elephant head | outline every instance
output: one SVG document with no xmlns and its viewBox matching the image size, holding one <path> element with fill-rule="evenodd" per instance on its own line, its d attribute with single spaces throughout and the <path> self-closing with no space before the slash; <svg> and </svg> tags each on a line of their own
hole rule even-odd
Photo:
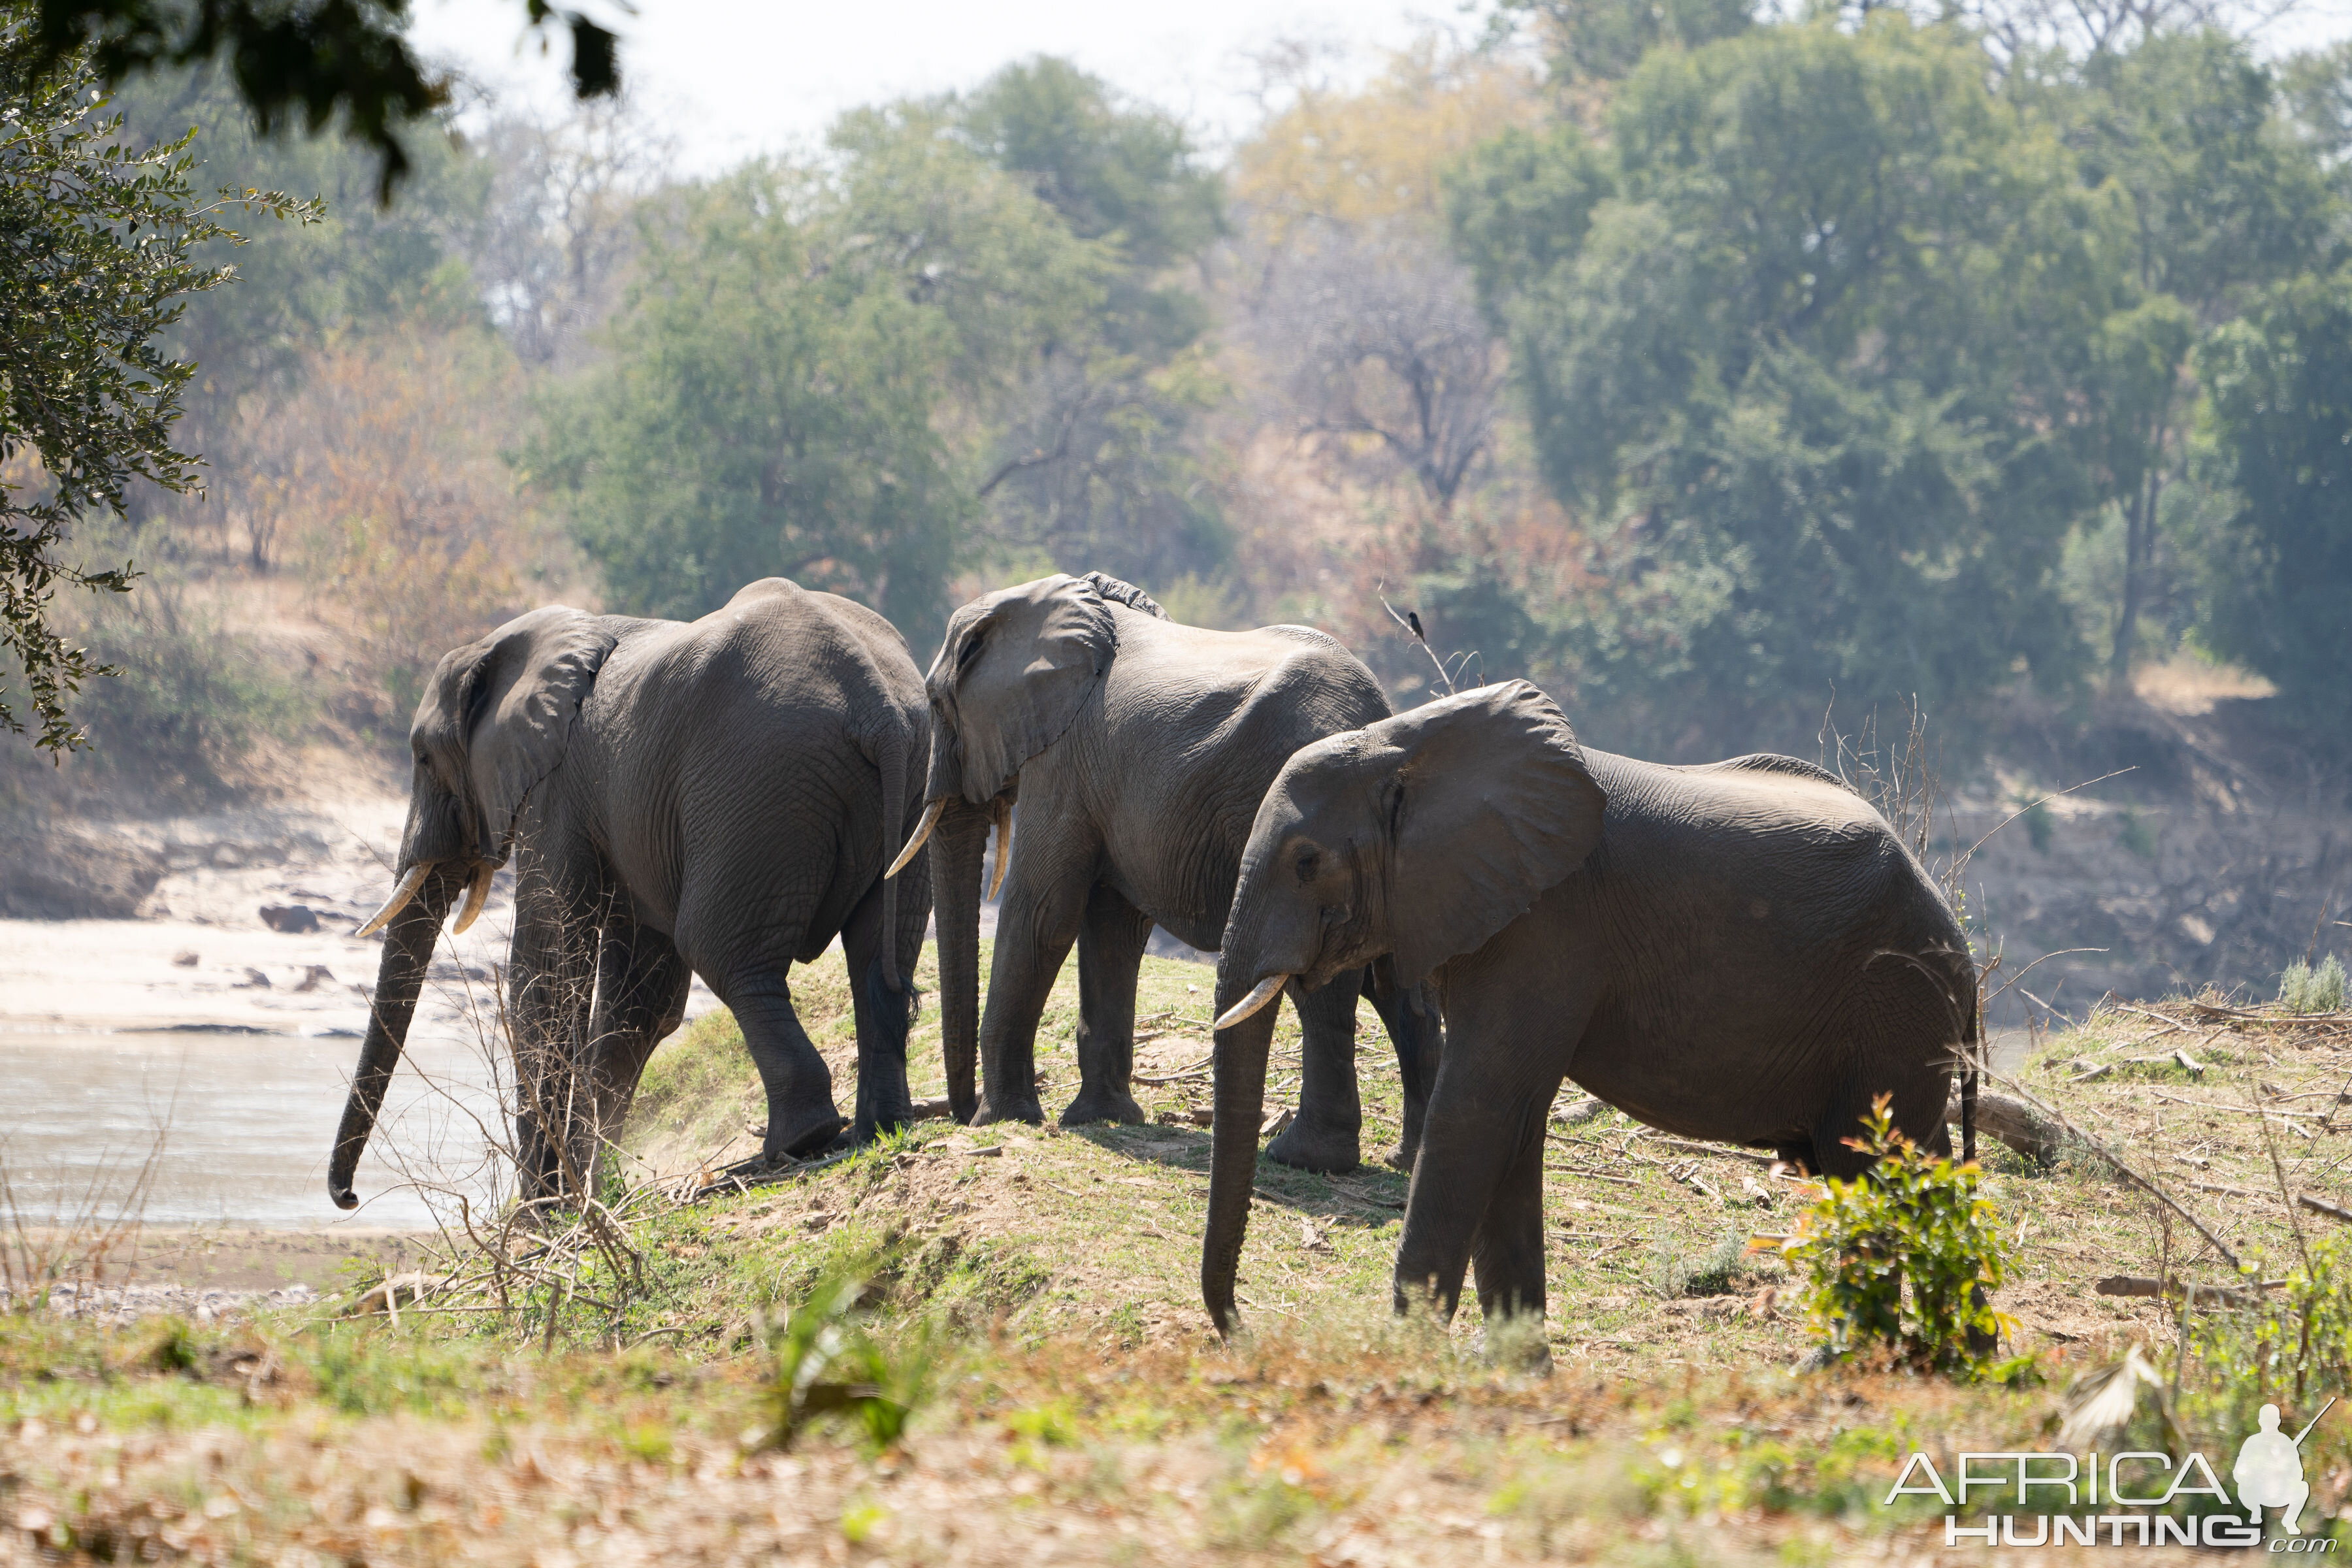
<svg viewBox="0 0 2352 1568">
<path fill-rule="evenodd" d="M 977 1051 L 977 943 L 981 857 L 991 817 L 997 830 L 996 879 L 1000 886 L 1010 858 L 1011 803 L 1020 768 L 1067 731 L 1110 664 L 1118 646 L 1113 604 L 1164 619 L 1164 611 L 1140 590 L 1097 572 L 1076 577 L 1058 574 L 984 595 L 956 611 L 926 681 L 933 721 L 925 813 L 887 873 L 895 876 L 939 830 L 931 879 L 939 926 L 943 1048 L 952 1108 L 967 1121 L 976 1106 L 973 1063 Z"/>
<path fill-rule="evenodd" d="M 391 897 L 358 933 L 387 932 L 368 1029 L 331 1160 L 329 1192 L 339 1208 L 356 1206 L 352 1179 L 403 1047 L 440 924 L 463 889 L 467 895 L 455 930 L 467 929 L 486 900 L 493 874 L 509 858 L 525 797 L 562 763 L 575 717 L 615 638 L 610 621 L 558 605 L 527 614 L 442 658 L 411 725 L 412 791 Z"/>
<path fill-rule="evenodd" d="M 1459 694 L 1358 730 L 1328 737 L 1295 752 L 1260 805 L 1245 850 L 1219 958 L 1214 1153 L 1202 1281 L 1208 1305 L 1221 1330 L 1226 1327 L 1257 1152 L 1270 1019 L 1259 1016 L 1293 977 L 1311 990 L 1340 972 L 1387 955 L 1400 984 L 1415 984 L 1452 957 L 1476 950 L 1580 867 L 1598 843 L 1606 801 L 1562 712 L 1533 685 L 1517 680 Z"/>
</svg>

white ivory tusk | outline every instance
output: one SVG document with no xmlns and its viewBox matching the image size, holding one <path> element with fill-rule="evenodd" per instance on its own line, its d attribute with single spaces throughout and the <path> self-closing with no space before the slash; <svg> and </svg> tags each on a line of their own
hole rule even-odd
<svg viewBox="0 0 2352 1568">
<path fill-rule="evenodd" d="M 356 936 L 364 937 L 373 934 L 383 927 L 407 905 L 431 869 L 428 865 L 419 864 L 411 868 L 379 910 L 354 932 Z"/>
<path fill-rule="evenodd" d="M 930 802 L 912 836 L 885 873 L 886 879 L 898 874 L 922 847 L 935 828 L 947 803 L 947 797 L 941 796 Z"/>
<path fill-rule="evenodd" d="M 1261 979 L 1248 995 L 1216 1019 L 1213 1028 L 1221 1031 L 1235 1026 L 1261 1010 L 1275 999 L 1291 976 L 1284 973 L 1276 973 Z"/>
<path fill-rule="evenodd" d="M 994 825 L 996 832 L 995 864 L 989 899 L 993 900 L 1001 890 L 1009 864 L 1011 840 L 1013 829 L 1012 812 L 1010 806 L 1001 799 L 994 803 Z"/>
<path fill-rule="evenodd" d="M 488 863 L 478 864 L 463 909 L 452 929 L 452 934 L 462 934 L 474 923 L 487 902 L 496 868 Z"/>
</svg>

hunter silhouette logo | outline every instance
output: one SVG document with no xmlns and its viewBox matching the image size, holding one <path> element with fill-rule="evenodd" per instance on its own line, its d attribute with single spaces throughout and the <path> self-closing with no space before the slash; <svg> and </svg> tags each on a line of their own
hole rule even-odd
<svg viewBox="0 0 2352 1568">
<path fill-rule="evenodd" d="M 2242 1442 L 2231 1475 L 2235 1499 L 2202 1453 L 2191 1450 L 2178 1460 L 2162 1452 L 1960 1452 L 1948 1485 L 1929 1455 L 1914 1450 L 1884 1500 L 1889 1506 L 1904 1495 L 1934 1496 L 1956 1510 L 1945 1516 L 1945 1543 L 2029 1548 L 2072 1545 L 2245 1547 L 2263 1543 L 2264 1510 L 2273 1510 L 2285 1536 L 2269 1542 L 2271 1552 L 2319 1553 L 2334 1552 L 2336 1541 L 2304 1536 L 2298 1521 L 2311 1492 L 2304 1475 L 2302 1445 L 2336 1400 L 2332 1398 L 2293 1436 L 2280 1430 L 2281 1413 L 2275 1404 L 2261 1406 L 2257 1429 Z M 1978 1523 L 1963 1524 L 1961 1510 L 1983 1510 L 1989 1500 L 1996 1510 L 2006 1502 L 2017 1511 L 1980 1512 Z M 2196 1497 L 2210 1498 L 2201 1512 L 2174 1510 Z"/>
<path fill-rule="evenodd" d="M 2280 1523 L 2290 1535 L 2301 1535 L 2297 1518 L 2308 1497 L 2309 1486 L 2303 1477 L 2301 1444 L 2318 1422 L 2318 1415 L 2290 1440 L 2279 1431 L 2280 1412 L 2275 1405 L 2264 1404 L 2259 1413 L 2259 1430 L 2245 1439 L 2231 1474 L 2250 1524 L 2260 1527 L 2263 1508 L 2281 1509 Z M 2320 1415 L 2336 1401 L 2331 1398 Z"/>
</svg>

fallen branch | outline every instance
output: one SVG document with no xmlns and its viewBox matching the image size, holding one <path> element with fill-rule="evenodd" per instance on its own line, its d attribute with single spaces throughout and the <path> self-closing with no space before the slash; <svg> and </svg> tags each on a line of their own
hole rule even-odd
<svg viewBox="0 0 2352 1568">
<path fill-rule="evenodd" d="M 2186 1099 L 2170 1095 L 2159 1090 L 2151 1090 L 2154 1098 L 2182 1106 L 2200 1110 L 2278 1118 L 2288 1121 L 2303 1120 L 2327 1121 L 2329 1116 L 2306 1112 L 2291 1112 L 2270 1107 L 2250 1107 Z"/>
<path fill-rule="evenodd" d="M 2286 1283 L 2284 1279 L 2263 1281 L 2255 1288 L 2218 1287 L 2186 1282 L 2176 1279 L 2163 1281 L 2141 1277 L 2117 1276 L 2099 1279 L 2095 1287 L 2098 1294 L 2111 1297 L 2134 1298 L 2186 1297 L 2191 1303 L 2210 1302 L 2227 1306 L 2258 1305 L 2263 1299 L 2263 1293 L 2279 1289 Z"/>
<path fill-rule="evenodd" d="M 1750 1162 L 1769 1167 L 1781 1163 L 1778 1157 L 1743 1149 L 1719 1145 L 1705 1144 L 1668 1138 L 1660 1140 L 1666 1147 L 1688 1153 L 1722 1156 Z"/>
<path fill-rule="evenodd" d="M 2055 1161 L 2063 1143 L 2063 1124 L 2038 1114 L 2032 1106 L 2011 1097 L 1990 1093 L 1979 1093 L 1976 1111 L 1977 1127 L 2021 1155 L 2044 1163 Z M 1948 1102 L 1945 1116 L 1948 1122 L 1958 1121 L 1959 1108 L 1957 1093 Z"/>
<path fill-rule="evenodd" d="M 2334 1201 L 2308 1194 L 2300 1194 L 2295 1200 L 2298 1205 L 2311 1212 L 2347 1224 L 2352 1224 L 2352 1209 Z"/>
</svg>

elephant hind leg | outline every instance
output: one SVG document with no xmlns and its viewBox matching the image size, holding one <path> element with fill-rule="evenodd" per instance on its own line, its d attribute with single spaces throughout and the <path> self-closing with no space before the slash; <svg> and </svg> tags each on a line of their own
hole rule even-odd
<svg viewBox="0 0 2352 1568">
<path fill-rule="evenodd" d="M 768 1160 L 808 1154 L 827 1147 L 845 1126 L 833 1101 L 831 1071 L 797 1017 L 787 982 L 782 973 L 763 972 L 753 975 L 728 975 L 713 987 L 733 1014 L 761 1080 L 767 1104 L 767 1121 L 761 1152 Z"/>
<path fill-rule="evenodd" d="M 1149 1120 L 1131 1094 L 1134 1021 L 1139 967 L 1153 922 L 1108 884 L 1097 883 L 1090 891 L 1077 941 L 1081 1012 L 1076 1044 L 1081 1078 L 1080 1094 L 1058 1119 L 1063 1127 L 1110 1122 L 1136 1124 Z"/>
<path fill-rule="evenodd" d="M 1363 989 L 1383 1023 L 1397 1058 L 1403 1093 L 1402 1122 L 1398 1146 L 1381 1155 L 1385 1164 L 1409 1173 L 1419 1150 L 1425 1123 L 1429 1093 L 1444 1047 L 1444 1023 L 1429 984 L 1405 987 L 1396 984 L 1392 965 L 1383 958 L 1364 970 Z"/>
</svg>

